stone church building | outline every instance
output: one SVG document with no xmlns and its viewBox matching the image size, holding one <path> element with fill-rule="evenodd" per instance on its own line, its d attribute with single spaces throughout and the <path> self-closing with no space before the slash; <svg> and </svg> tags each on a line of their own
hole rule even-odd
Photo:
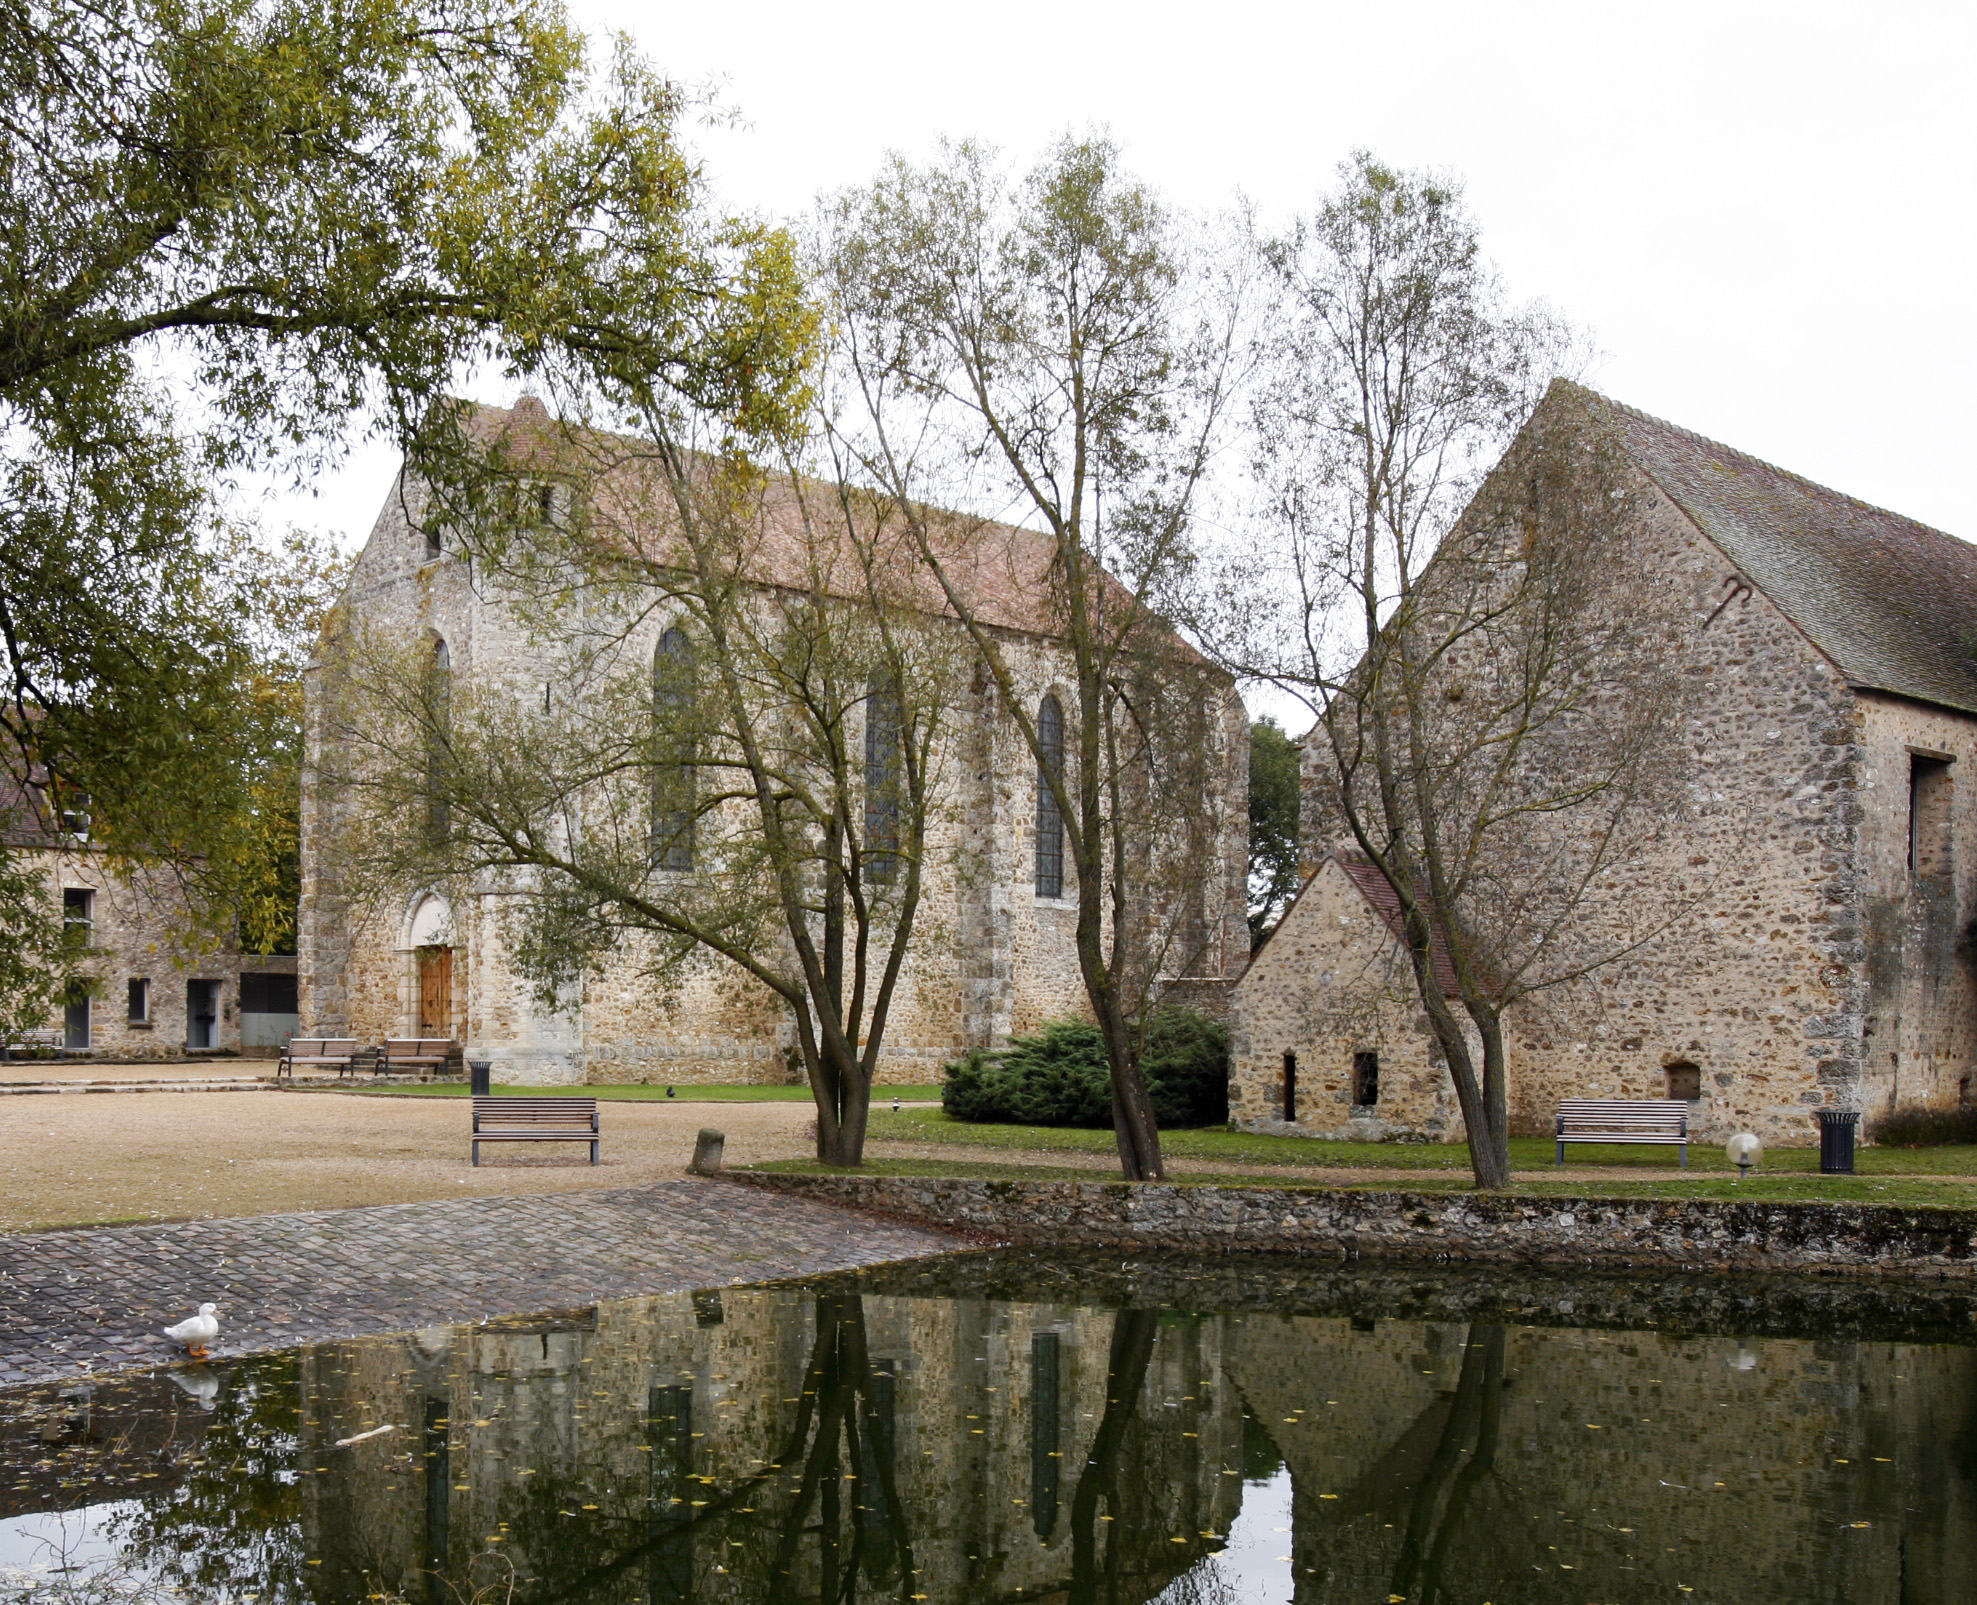
<svg viewBox="0 0 1977 1605">
<path fill-rule="evenodd" d="M 545 1009 L 516 965 L 501 896 L 491 884 L 396 887 L 388 898 L 352 898 L 335 869 L 345 818 L 316 777 L 325 765 L 321 667 L 311 680 L 312 769 L 304 781 L 299 993 L 306 1032 L 377 1040 L 421 1034 L 460 1040 L 468 1057 L 491 1060 L 498 1083 L 799 1081 L 792 1023 L 782 1002 L 724 960 L 694 959 L 676 984 L 658 984 L 630 950 L 613 956 L 556 1010 Z M 930 839 L 921 917 L 887 1029 L 880 1082 L 930 1083 L 946 1059 L 1055 1019 L 1087 1014 L 1074 943 L 1076 908 L 1063 822 L 1040 799 L 1035 759 L 989 676 L 975 674 L 945 718 L 950 737 L 937 753 L 947 805 Z M 404 473 L 387 498 L 338 607 L 336 628 L 429 643 L 454 686 L 542 682 L 539 649 L 504 588 L 431 531 L 425 487 Z M 1210 842 L 1191 928 L 1199 934 L 1183 976 L 1196 990 L 1226 988 L 1246 959 L 1247 725 L 1232 684 L 1175 643 L 1201 676 L 1209 757 L 1192 811 Z M 1072 659 L 1047 622 L 1048 540 L 1000 525 L 981 528 L 973 555 L 977 614 L 992 627 L 1034 719 L 1072 729 Z M 553 427 L 539 402 L 526 397 L 511 410 L 482 409 L 478 425 L 497 441 L 546 439 Z M 623 649 L 649 663 L 678 646 L 663 610 L 638 625 Z M 960 648 L 966 641 L 959 622 L 945 619 Z"/>
<path fill-rule="evenodd" d="M 1677 1098 L 1692 1104 L 1691 1134 L 1717 1141 L 1742 1128 L 1794 1145 L 1815 1139 L 1815 1109 L 1857 1109 L 1868 1125 L 1898 1107 L 1956 1108 L 1977 1096 L 1977 993 L 1972 920 L 1977 911 L 1977 547 L 1575 387 L 1559 385 L 1541 408 L 1589 408 L 1616 442 L 1646 510 L 1646 538 L 1634 548 L 1656 584 L 1678 587 L 1683 623 L 1666 645 L 1702 689 L 1693 724 L 1697 771 L 1740 828 L 1686 839 L 1660 883 L 1636 881 L 1629 895 L 1675 903 L 1702 873 L 1713 892 L 1663 936 L 1578 985 L 1523 999 L 1504 1016 L 1513 1131 L 1547 1132 L 1560 1097 Z M 1436 1061 L 1400 939 L 1398 901 L 1377 871 L 1328 839 L 1306 843 L 1312 870 L 1301 894 L 1249 966 L 1233 997 L 1232 1115 L 1243 1129 L 1338 1137 L 1456 1140 L 1462 1131 L 1446 1070 Z"/>
</svg>

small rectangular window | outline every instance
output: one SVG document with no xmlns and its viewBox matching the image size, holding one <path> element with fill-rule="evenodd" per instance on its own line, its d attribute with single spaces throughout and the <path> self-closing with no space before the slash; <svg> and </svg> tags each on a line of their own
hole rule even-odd
<svg viewBox="0 0 1977 1605">
<path fill-rule="evenodd" d="M 127 1022 L 134 1024 L 148 1023 L 150 1019 L 150 982 L 148 978 L 130 978 L 127 984 Z"/>
<path fill-rule="evenodd" d="M 1283 1056 L 1283 1094 L 1282 1098 L 1283 1118 L 1286 1122 L 1293 1123 L 1297 1121 L 1297 1055 L 1293 1052 L 1286 1052 Z"/>
<path fill-rule="evenodd" d="M 94 891 L 86 888 L 65 888 L 63 894 L 63 937 L 66 945 L 74 947 L 87 947 L 92 944 Z"/>
<path fill-rule="evenodd" d="M 1379 1097 L 1379 1061 L 1377 1051 L 1361 1050 L 1353 1054 L 1352 1099 L 1354 1107 L 1369 1107 L 1377 1104 Z"/>
<path fill-rule="evenodd" d="M 1701 1096 L 1700 1067 L 1684 1060 L 1666 1066 L 1667 1096 L 1670 1100 L 1697 1101 Z"/>
</svg>

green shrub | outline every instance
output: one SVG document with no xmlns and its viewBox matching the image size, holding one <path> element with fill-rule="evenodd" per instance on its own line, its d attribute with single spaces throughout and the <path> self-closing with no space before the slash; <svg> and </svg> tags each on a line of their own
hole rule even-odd
<svg viewBox="0 0 1977 1605">
<path fill-rule="evenodd" d="M 1099 1128 L 1111 1125 L 1109 1074 L 1102 1038 L 1096 1026 L 1080 1021 L 1049 1022 L 1034 1036 L 1013 1038 L 1008 1048 L 972 1051 L 944 1068 L 943 1107 L 949 1115 L 962 1121 Z M 1164 1128 L 1218 1124 L 1227 1120 L 1228 1036 L 1224 1026 L 1193 1009 L 1160 1010 L 1148 1021 L 1140 1057 L 1156 1121 Z"/>
<path fill-rule="evenodd" d="M 1977 1108 L 1941 1109 L 1912 1108 L 1898 1110 L 1876 1123 L 1871 1132 L 1871 1140 L 1878 1145 L 1894 1147 L 1925 1147 L 1949 1145 L 1977 1144 Z"/>
</svg>

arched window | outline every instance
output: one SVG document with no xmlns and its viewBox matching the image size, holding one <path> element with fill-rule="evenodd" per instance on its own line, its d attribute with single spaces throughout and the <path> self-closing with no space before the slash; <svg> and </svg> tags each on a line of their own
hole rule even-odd
<svg viewBox="0 0 1977 1605">
<path fill-rule="evenodd" d="M 1055 695 L 1044 695 L 1039 706 L 1036 724 L 1039 754 L 1036 812 L 1035 892 L 1038 897 L 1058 898 L 1063 895 L 1063 818 L 1050 782 L 1063 776 L 1063 719 L 1061 705 Z"/>
<path fill-rule="evenodd" d="M 654 759 L 652 775 L 651 858 L 654 867 L 669 871 L 684 871 L 693 868 L 696 808 L 695 745 L 692 729 L 695 683 L 694 649 L 688 637 L 676 628 L 669 628 L 661 637 L 653 659 Z"/>
<path fill-rule="evenodd" d="M 902 779 L 901 731 L 903 720 L 902 701 L 896 684 L 886 678 L 874 678 L 867 690 L 865 725 L 864 877 L 867 883 L 888 884 L 897 876 L 899 857 L 899 790 Z"/>
<path fill-rule="evenodd" d="M 449 772 L 451 671 L 449 650 L 444 639 L 434 636 L 428 661 L 425 694 L 427 719 L 426 742 L 426 831 L 429 844 L 440 845 L 450 838 Z"/>
</svg>

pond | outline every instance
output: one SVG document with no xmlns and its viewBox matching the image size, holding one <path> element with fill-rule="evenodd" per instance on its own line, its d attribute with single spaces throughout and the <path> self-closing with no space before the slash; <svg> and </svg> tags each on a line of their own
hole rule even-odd
<svg viewBox="0 0 1977 1605">
<path fill-rule="evenodd" d="M 1910 1286 L 1584 1276 L 1008 1252 L 965 1256 L 821 1282 L 680 1294 L 0 1395 L 0 1599 L 180 1599 L 262 1605 L 675 1602 L 914 1601 L 1198 1605 L 1379 1602 L 1945 1605 L 1977 1596 L 1977 1304 L 1970 1293 Z"/>
</svg>

